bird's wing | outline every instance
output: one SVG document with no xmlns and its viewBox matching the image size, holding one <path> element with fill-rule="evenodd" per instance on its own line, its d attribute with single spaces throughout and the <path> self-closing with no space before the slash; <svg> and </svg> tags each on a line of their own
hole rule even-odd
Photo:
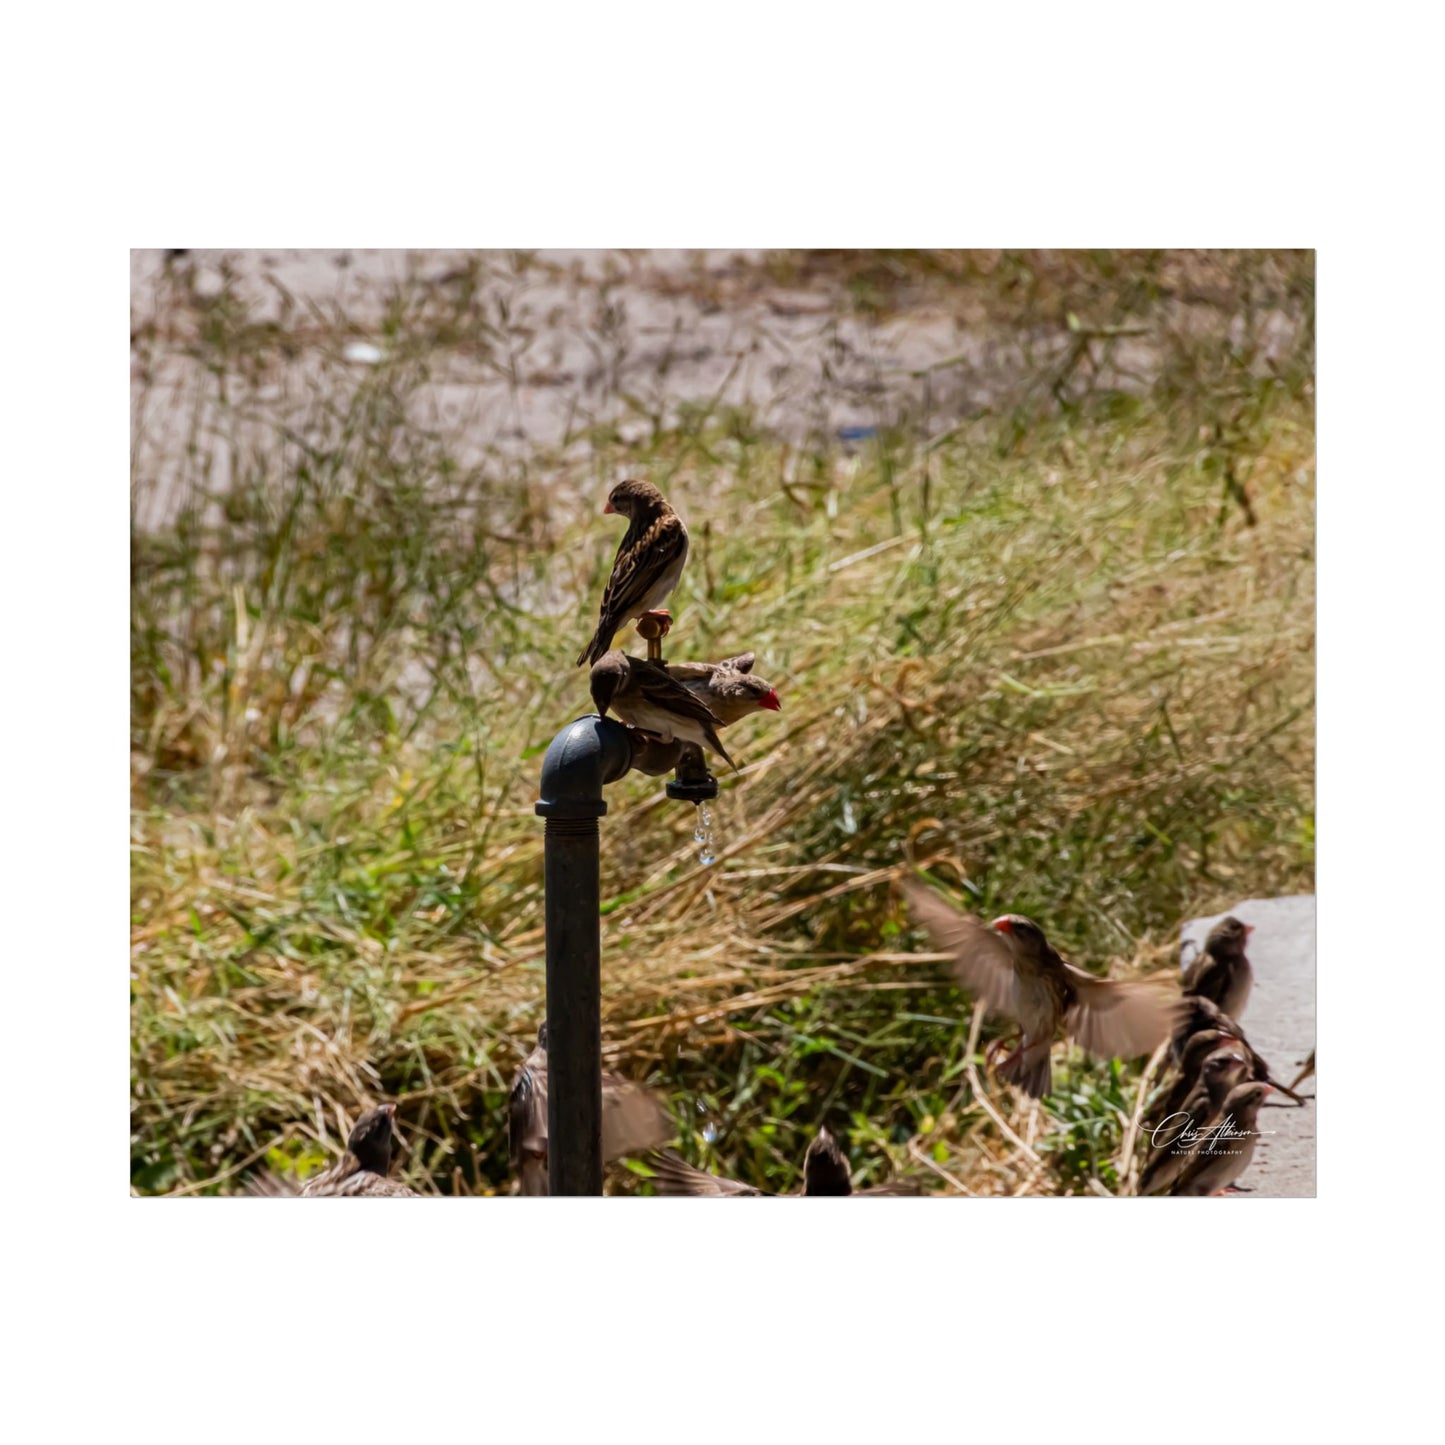
<svg viewBox="0 0 1445 1445">
<path fill-rule="evenodd" d="M 705 726 L 716 726 L 720 719 L 700 696 L 674 679 L 663 666 L 634 657 L 631 661 L 632 676 L 645 701 L 652 706 L 675 715 L 691 719 Z"/>
<path fill-rule="evenodd" d="M 854 1190 L 851 1197 L 918 1197 L 922 1192 L 921 1185 L 915 1181 L 900 1180 L 890 1185 L 872 1187 L 860 1190 Z"/>
<path fill-rule="evenodd" d="M 764 1191 L 702 1171 L 689 1164 L 671 1150 L 648 1156 L 645 1162 L 654 1175 L 654 1185 L 659 1195 L 701 1197 L 764 1197 Z"/>
<path fill-rule="evenodd" d="M 660 1098 L 649 1090 L 613 1075 L 603 1075 L 602 1141 L 604 1161 L 610 1162 L 625 1155 L 658 1148 L 676 1134 L 676 1128 Z"/>
<path fill-rule="evenodd" d="M 341 1197 L 401 1198 L 413 1198 L 424 1197 L 405 1185 L 367 1170 L 361 1170 L 350 1177 L 336 1193 Z"/>
<path fill-rule="evenodd" d="M 1184 972 L 1182 979 L 1183 992 L 1187 995 L 1201 995 L 1217 1003 L 1215 996 L 1220 991 L 1219 986 L 1223 981 L 1220 977 L 1221 965 L 1209 952 L 1201 951 L 1191 962 Z"/>
<path fill-rule="evenodd" d="M 953 972 L 962 986 L 977 994 L 986 1007 L 1013 1015 L 1015 1011 L 1013 958 L 1008 945 L 977 918 L 954 909 L 916 880 L 904 879 L 902 886 L 912 912 L 928 933 L 938 951 L 954 953 Z"/>
<path fill-rule="evenodd" d="M 1131 1058 L 1149 1054 L 1171 1036 L 1182 1009 L 1178 998 L 1168 987 L 1151 980 L 1103 981 L 1065 962 L 1065 974 L 1076 998 L 1066 1017 L 1066 1030 L 1080 1047 L 1103 1058 Z"/>
<path fill-rule="evenodd" d="M 242 1185 L 242 1193 L 247 1196 L 272 1198 L 291 1197 L 298 1197 L 299 1191 L 297 1183 L 292 1179 L 278 1175 L 270 1170 L 264 1170 L 247 1178 Z"/>
<path fill-rule="evenodd" d="M 625 538 L 616 555 L 612 571 L 602 599 L 600 611 L 603 620 L 613 619 L 619 621 L 641 607 L 663 572 L 686 553 L 688 539 L 684 526 L 675 513 L 668 511 L 657 517 L 632 547 L 627 547 Z"/>
<path fill-rule="evenodd" d="M 670 661 L 665 664 L 669 675 L 678 681 L 684 683 L 708 681 L 722 665 L 703 662 L 684 662 Z"/>
<path fill-rule="evenodd" d="M 340 1162 L 308 1180 L 301 1189 L 300 1197 L 333 1197 L 339 1194 L 360 1169 L 359 1162 L 348 1152 Z"/>
<path fill-rule="evenodd" d="M 514 1079 L 510 1095 L 509 1122 L 509 1139 L 512 1168 L 519 1171 L 526 1154 L 545 1151 L 547 1144 L 547 1075 L 545 1054 L 535 1049 L 521 1067 Z"/>
</svg>

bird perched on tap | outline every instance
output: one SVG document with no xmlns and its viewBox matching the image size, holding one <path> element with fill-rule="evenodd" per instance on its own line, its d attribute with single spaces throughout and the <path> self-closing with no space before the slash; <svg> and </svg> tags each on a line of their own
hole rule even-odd
<svg viewBox="0 0 1445 1445">
<path fill-rule="evenodd" d="M 670 627 L 670 614 L 661 606 L 678 584 L 688 557 L 689 539 L 685 524 L 656 487 L 642 480 L 626 480 L 611 488 L 603 513 L 626 516 L 629 525 L 615 556 L 612 569 L 601 600 L 599 618 L 594 634 L 577 657 L 577 666 L 598 662 L 611 650 L 614 637 L 627 623 L 648 616 L 657 620 L 659 637 Z"/>
</svg>

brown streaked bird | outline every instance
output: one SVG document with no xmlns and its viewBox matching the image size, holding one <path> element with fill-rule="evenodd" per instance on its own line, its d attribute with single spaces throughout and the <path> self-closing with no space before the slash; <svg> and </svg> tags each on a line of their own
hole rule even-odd
<svg viewBox="0 0 1445 1445">
<path fill-rule="evenodd" d="M 548 1038 L 545 1020 L 539 1027 L 535 1046 L 516 1073 L 510 1093 L 509 1126 L 510 1155 L 513 1171 L 519 1176 L 523 1196 L 548 1196 Z M 658 1147 L 676 1133 L 674 1125 L 660 1099 L 650 1091 L 615 1074 L 604 1072 L 602 1079 L 602 1143 L 604 1162 Z"/>
<path fill-rule="evenodd" d="M 897 1197 L 917 1193 L 917 1188 L 902 1184 L 857 1190 L 852 1188 L 848 1165 L 835 1138 L 826 1127 L 820 1127 L 805 1153 L 803 1188 L 788 1197 Z M 647 1157 L 646 1163 L 655 1176 L 653 1182 L 659 1195 L 698 1197 L 779 1197 L 755 1187 L 708 1173 L 689 1164 L 673 1151 Z"/>
<path fill-rule="evenodd" d="M 1209 999 L 1232 1018 L 1239 1019 L 1249 999 L 1253 983 L 1253 970 L 1244 950 L 1254 928 L 1231 915 L 1220 920 L 1208 933 L 1203 949 L 1183 973 L 1183 991 L 1186 996 L 1199 996 Z"/>
<path fill-rule="evenodd" d="M 1209 999 L 1196 995 L 1184 998 L 1185 1010 L 1173 1034 L 1171 1049 L 1175 1061 L 1181 1068 L 1192 1039 L 1202 1032 L 1217 1030 L 1227 1033 L 1242 1044 L 1252 1064 L 1252 1078 L 1270 1085 L 1274 1090 L 1287 1096 L 1298 1106 L 1304 1106 L 1305 1098 L 1294 1092 L 1293 1086 L 1285 1086 L 1273 1077 L 1266 1061 L 1250 1044 L 1241 1026 Z"/>
<path fill-rule="evenodd" d="M 1170 1190 L 1172 1196 L 1193 1197 L 1219 1194 L 1231 1191 L 1252 1160 L 1259 1135 L 1257 1120 L 1259 1108 L 1272 1087 L 1258 1081 L 1249 1081 L 1234 1088 L 1227 1097 L 1221 1113 L 1190 1149 L 1190 1157 Z"/>
<path fill-rule="evenodd" d="M 1159 1193 L 1170 1186 L 1189 1162 L 1193 1131 L 1208 1127 L 1220 1116 L 1230 1092 L 1247 1078 L 1249 1064 L 1243 1051 L 1228 1042 L 1208 1055 L 1200 1069 L 1197 1083 L 1178 1109 L 1167 1114 L 1154 1131 L 1156 1146 L 1141 1176 L 1137 1192 L 1141 1195 Z"/>
<path fill-rule="evenodd" d="M 599 715 L 605 717 L 610 707 L 624 723 L 661 742 L 680 740 L 710 749 L 737 771 L 717 735 L 718 719 L 706 702 L 670 676 L 665 666 L 615 650 L 608 652 L 594 664 L 590 676 L 591 694 Z"/>
<path fill-rule="evenodd" d="M 1102 981 L 1069 964 L 1051 947 L 1039 926 L 1021 915 L 1005 915 L 988 924 L 951 907 L 916 880 L 904 880 L 902 886 L 913 911 L 939 950 L 953 953 L 955 978 L 985 1004 L 1014 1018 L 1021 1027 L 1020 1043 L 998 1068 L 999 1075 L 1034 1098 L 1043 1098 L 1052 1088 L 1050 1049 L 1061 1024 L 1078 1045 L 1101 1058 L 1129 1058 L 1148 1054 L 1170 1037 L 1180 1006 L 1155 980 Z"/>
<path fill-rule="evenodd" d="M 300 1197 L 422 1197 L 413 1190 L 386 1177 L 390 1166 L 395 1104 L 386 1104 L 363 1114 L 349 1135 L 345 1154 L 339 1163 L 305 1184 Z"/>
<path fill-rule="evenodd" d="M 603 513 L 625 515 L 630 522 L 618 549 L 600 607 L 599 622 L 592 638 L 578 656 L 577 666 L 596 662 L 611 649 L 613 638 L 626 624 L 648 613 L 661 612 L 661 606 L 677 585 L 688 557 L 689 539 L 685 525 L 657 488 L 644 481 L 627 479 L 611 489 Z"/>
<path fill-rule="evenodd" d="M 666 663 L 668 674 L 706 703 L 722 726 L 729 726 L 747 715 L 762 710 L 781 711 L 781 705 L 774 687 L 764 679 L 751 675 L 752 652 L 717 663 Z"/>
<path fill-rule="evenodd" d="M 1146 1114 L 1145 1127 L 1152 1132 L 1162 1120 L 1178 1112 L 1198 1085 L 1201 1071 L 1205 1060 L 1216 1051 L 1230 1045 L 1235 1045 L 1247 1058 L 1251 1052 L 1244 1042 L 1220 1029 L 1205 1029 L 1191 1036 L 1186 1043 L 1175 1078 L 1166 1096 Z"/>
<path fill-rule="evenodd" d="M 1176 1065 L 1182 1061 L 1183 1053 L 1190 1039 L 1199 1032 L 1209 1030 L 1220 1030 L 1242 1040 L 1244 1034 L 1240 1025 L 1209 999 L 1195 995 L 1184 997 L 1182 1009 L 1171 1039 L 1171 1057 Z"/>
</svg>

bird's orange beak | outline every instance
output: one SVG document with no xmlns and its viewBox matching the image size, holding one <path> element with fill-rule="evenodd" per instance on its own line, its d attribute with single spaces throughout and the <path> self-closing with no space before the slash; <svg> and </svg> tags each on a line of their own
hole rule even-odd
<svg viewBox="0 0 1445 1445">
<path fill-rule="evenodd" d="M 604 514 L 617 514 L 609 499 L 604 506 Z"/>
<path fill-rule="evenodd" d="M 781 711 L 781 705 L 777 695 L 776 690 L 770 690 L 762 699 L 760 704 L 762 708 L 768 710 Z"/>
<path fill-rule="evenodd" d="M 1255 930 L 1255 926 L 1251 925 L 1245 925 L 1245 941 L 1247 942 L 1250 937 Z"/>
</svg>

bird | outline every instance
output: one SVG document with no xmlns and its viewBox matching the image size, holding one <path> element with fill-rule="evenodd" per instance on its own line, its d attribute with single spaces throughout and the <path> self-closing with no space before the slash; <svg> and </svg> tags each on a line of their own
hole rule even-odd
<svg viewBox="0 0 1445 1445">
<path fill-rule="evenodd" d="M 299 1197 L 422 1197 L 413 1190 L 386 1177 L 390 1164 L 396 1104 L 385 1104 L 362 1115 L 348 1137 L 346 1152 L 339 1163 L 306 1183 Z"/>
<path fill-rule="evenodd" d="M 612 649 L 603 655 L 590 669 L 590 691 L 599 716 L 605 717 L 610 707 L 624 723 L 663 743 L 680 740 L 708 747 L 736 771 L 736 767 L 717 735 L 719 719 L 707 703 L 670 675 L 665 666 Z"/>
<path fill-rule="evenodd" d="M 1204 1062 L 1214 1052 L 1232 1044 L 1238 1046 L 1248 1060 L 1252 1052 L 1241 1039 L 1220 1029 L 1209 1028 L 1192 1035 L 1187 1041 L 1177 1068 L 1176 1076 L 1167 1095 L 1146 1117 L 1146 1128 L 1152 1131 L 1165 1119 L 1178 1113 L 1197 1085 Z"/>
<path fill-rule="evenodd" d="M 1139 1181 L 1138 1194 L 1144 1195 L 1162 1192 L 1177 1178 L 1189 1161 L 1189 1146 L 1196 1130 L 1207 1127 L 1220 1115 L 1229 1094 L 1239 1083 L 1246 1082 L 1249 1065 L 1242 1051 L 1226 1042 L 1224 1046 L 1216 1049 L 1204 1059 L 1194 1086 L 1177 1110 L 1170 1111 L 1153 1131 L 1158 1141 Z"/>
<path fill-rule="evenodd" d="M 535 1046 L 516 1073 L 510 1092 L 509 1127 L 510 1154 L 513 1171 L 519 1176 L 523 1196 L 548 1196 L 548 1029 L 544 1020 L 538 1030 Z M 657 1148 L 676 1132 L 661 1101 L 652 1092 L 613 1073 L 602 1074 L 602 1149 L 606 1163 L 629 1154 Z"/>
<path fill-rule="evenodd" d="M 1252 1160 L 1259 1133 L 1256 1127 L 1258 1110 L 1271 1087 L 1255 1079 L 1236 1086 L 1228 1095 L 1220 1115 L 1191 1145 L 1189 1158 L 1169 1191 L 1173 1196 L 1192 1197 L 1230 1192 Z"/>
<path fill-rule="evenodd" d="M 1184 1050 L 1191 1038 L 1200 1031 L 1217 1029 L 1243 1040 L 1245 1034 L 1239 1024 L 1209 999 L 1194 995 L 1185 997 L 1171 1040 L 1171 1056 L 1176 1065 L 1181 1063 Z"/>
<path fill-rule="evenodd" d="M 1207 997 L 1233 1019 L 1241 1017 L 1253 987 L 1253 969 L 1244 951 L 1253 928 L 1231 915 L 1217 922 L 1207 935 L 1203 949 L 1184 972 L 1183 993 L 1187 996 Z"/>
<path fill-rule="evenodd" d="M 1304 1060 L 1299 1072 L 1288 1087 L 1292 1091 L 1301 1083 L 1314 1076 L 1315 1072 L 1315 1050 L 1312 1049 L 1306 1060 Z"/>
<path fill-rule="evenodd" d="M 775 687 L 765 680 L 750 674 L 755 655 L 750 652 L 716 663 L 672 662 L 666 664 L 667 673 L 705 702 L 722 726 L 729 726 L 744 717 L 759 710 L 782 711 Z"/>
<path fill-rule="evenodd" d="M 1181 1068 L 1192 1038 L 1202 1031 L 1219 1030 L 1238 1040 L 1244 1048 L 1251 1063 L 1251 1077 L 1287 1096 L 1299 1107 L 1303 1107 L 1306 1098 L 1294 1092 L 1294 1086 L 1285 1086 L 1273 1077 L 1267 1063 L 1249 1043 L 1242 1027 L 1216 1004 L 1202 996 L 1185 996 L 1184 1007 L 1171 1040 L 1171 1051 L 1176 1062 Z"/>
<path fill-rule="evenodd" d="M 688 556 L 689 540 L 686 526 L 657 488 L 642 480 L 625 480 L 611 489 L 603 513 L 625 515 L 630 522 L 614 559 L 612 570 L 602 598 L 596 631 L 578 656 L 577 666 L 596 662 L 611 649 L 613 637 L 624 625 L 653 611 L 670 622 L 669 614 L 659 609 L 678 583 Z"/>
<path fill-rule="evenodd" d="M 861 1190 L 853 1190 L 846 1160 L 834 1136 L 826 1127 L 820 1127 L 804 1154 L 804 1187 L 791 1197 L 897 1197 L 918 1191 L 903 1185 L 882 1186 Z M 779 1197 L 756 1187 L 709 1173 L 689 1164 L 672 1150 L 649 1157 L 646 1161 L 654 1176 L 654 1185 L 659 1195 L 699 1197 Z"/>
<path fill-rule="evenodd" d="M 1102 981 L 1064 961 L 1052 947 L 1037 924 L 1022 915 L 1005 915 L 987 924 L 948 905 L 916 880 L 905 879 L 902 886 L 911 907 L 939 950 L 954 953 L 954 975 L 963 986 L 978 994 L 984 1005 L 1012 1016 L 1022 1028 L 1019 1044 L 998 1069 L 1000 1076 L 1034 1098 L 1044 1098 L 1052 1089 L 1050 1048 L 1061 1023 L 1078 1045 L 1102 1058 L 1147 1055 L 1170 1037 L 1180 1007 L 1152 980 Z"/>
</svg>

